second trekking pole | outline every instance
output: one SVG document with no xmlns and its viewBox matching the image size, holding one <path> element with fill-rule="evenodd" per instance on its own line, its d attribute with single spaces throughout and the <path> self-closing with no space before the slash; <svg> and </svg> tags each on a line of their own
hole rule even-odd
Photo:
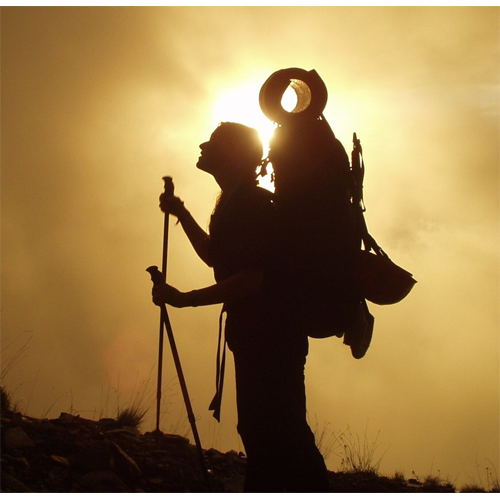
<svg viewBox="0 0 500 500">
<path fill-rule="evenodd" d="M 191 405 L 186 383 L 184 377 L 170 322 L 165 304 L 161 304 L 161 309 L 159 351 L 158 372 L 157 401 L 156 433 L 160 433 L 159 427 L 161 398 L 164 328 L 166 329 L 183 397 L 196 446 L 199 460 L 202 468 L 209 491 L 211 491 L 211 482 L 206 465 L 193 411 Z M 160 285 L 165 283 L 167 266 L 168 239 L 169 221 L 169 213 L 165 213 L 163 244 L 162 271 L 161 273 L 156 266 L 151 266 L 147 270 L 150 274 L 154 285 Z M 171 177 L 164 177 L 165 189 L 165 194 L 173 197 L 174 187 Z"/>
</svg>

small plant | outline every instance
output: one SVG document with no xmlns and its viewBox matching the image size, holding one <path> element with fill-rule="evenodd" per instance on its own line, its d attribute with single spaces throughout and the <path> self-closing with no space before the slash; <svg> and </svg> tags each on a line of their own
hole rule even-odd
<svg viewBox="0 0 500 500">
<path fill-rule="evenodd" d="M 486 490 L 480 486 L 473 484 L 466 484 L 460 488 L 460 493 L 486 493 Z"/>
<path fill-rule="evenodd" d="M 487 491 L 491 493 L 500 493 L 500 484 L 496 469 L 491 461 L 488 460 L 486 461 L 490 463 L 491 467 L 486 467 L 487 485 Z"/>
<path fill-rule="evenodd" d="M 2 356 L 4 356 L 4 353 L 10 349 L 10 348 L 15 347 L 16 349 L 15 353 L 4 363 L 2 361 L 2 367 L 0 372 L 0 376 L 3 381 L 8 374 L 20 361 L 26 357 L 26 354 L 29 349 L 29 345 L 33 337 L 32 333 L 26 340 L 22 336 L 32 332 L 27 331 L 20 334 L 13 338 L 6 338 L 2 340 L 3 345 L 1 351 Z M 22 341 L 22 345 L 20 347 L 16 347 L 16 343 L 18 343 Z"/>
<path fill-rule="evenodd" d="M 393 480 L 399 483 L 405 483 L 406 481 L 406 479 L 403 473 L 399 471 L 396 471 L 393 476 Z"/>
<path fill-rule="evenodd" d="M 10 397 L 6 390 L 5 391 L 4 387 L 0 387 L 0 393 L 1 397 L 0 406 L 2 413 L 7 412 L 11 410 L 11 404 Z"/>
<path fill-rule="evenodd" d="M 379 469 L 381 461 L 387 452 L 387 450 L 378 458 L 376 458 L 377 451 L 380 445 L 379 440 L 380 430 L 373 442 L 369 442 L 366 429 L 362 442 L 358 435 L 354 436 L 349 427 L 346 431 L 339 436 L 339 440 L 341 445 L 341 454 L 334 453 L 341 458 L 341 464 L 344 471 L 377 473 Z"/>
<path fill-rule="evenodd" d="M 320 430 L 318 422 L 316 417 L 316 421 L 313 433 L 314 433 L 316 445 L 323 457 L 326 462 L 329 457 L 335 450 L 341 446 L 340 437 L 342 434 L 341 430 L 336 432 L 329 429 L 330 424 L 325 422 L 321 430 Z"/>
<path fill-rule="evenodd" d="M 19 334 L 13 338 L 9 337 L 2 339 L 1 357 L 2 359 L 1 363 L 0 378 L 2 383 L 1 402 L 1 407 L 2 411 L 6 410 L 16 412 L 20 412 L 20 405 L 19 401 L 14 401 L 15 392 L 23 383 L 13 389 L 11 388 L 7 392 L 5 381 L 9 374 L 22 360 L 26 358 L 33 335 L 30 331 L 26 331 Z M 14 350 L 13 355 L 7 354 Z"/>
<path fill-rule="evenodd" d="M 132 403 L 122 409 L 121 409 L 118 401 L 117 417 L 116 420 L 119 425 L 122 426 L 137 428 L 142 424 L 150 406 L 151 406 L 150 402 L 151 392 L 150 386 L 152 381 L 150 371 L 150 376 L 139 384 L 133 392 L 133 396 Z"/>
<path fill-rule="evenodd" d="M 142 410 L 137 406 L 132 406 L 119 411 L 116 419 L 118 424 L 123 427 L 129 427 L 138 428 L 143 421 L 146 414 L 148 410 Z"/>
<path fill-rule="evenodd" d="M 484 467 L 484 471 L 485 481 L 483 481 L 481 470 L 482 466 L 478 464 L 476 458 L 476 468 L 478 472 L 479 484 L 476 482 L 464 484 L 460 490 L 460 492 L 467 493 L 500 493 L 500 485 L 496 469 L 491 460 L 485 459 L 489 464 L 489 466 Z"/>
<path fill-rule="evenodd" d="M 423 478 L 423 488 L 433 490 L 438 488 L 444 482 L 438 477 L 430 474 Z"/>
</svg>

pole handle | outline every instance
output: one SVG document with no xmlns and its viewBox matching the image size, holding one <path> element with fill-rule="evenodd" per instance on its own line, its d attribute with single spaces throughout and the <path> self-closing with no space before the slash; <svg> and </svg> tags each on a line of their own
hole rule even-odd
<svg viewBox="0 0 500 500">
<path fill-rule="evenodd" d="M 162 270 L 163 275 L 165 280 L 167 275 L 167 258 L 168 248 L 169 218 L 169 214 L 165 213 L 164 221 L 163 240 Z M 173 182 L 172 177 L 168 176 L 163 177 L 164 185 L 164 193 L 168 196 L 174 196 L 174 186 Z"/>
<path fill-rule="evenodd" d="M 163 177 L 164 185 L 164 193 L 168 195 L 169 196 L 173 196 L 174 194 L 174 186 L 173 182 L 172 177 L 168 176 L 164 176 L 166 177 Z"/>
<path fill-rule="evenodd" d="M 165 283 L 165 279 L 164 275 L 160 272 L 157 266 L 151 266 L 146 269 L 146 271 L 151 275 L 151 279 L 154 285 L 160 285 L 164 283 Z"/>
</svg>

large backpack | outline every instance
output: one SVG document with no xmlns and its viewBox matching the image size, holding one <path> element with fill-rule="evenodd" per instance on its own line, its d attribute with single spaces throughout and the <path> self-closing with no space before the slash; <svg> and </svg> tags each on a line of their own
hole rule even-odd
<svg viewBox="0 0 500 500">
<path fill-rule="evenodd" d="M 360 142 L 355 135 L 351 166 L 345 149 L 335 136 L 323 114 L 327 99 L 326 86 L 317 73 L 297 68 L 290 68 L 278 71 L 269 77 L 261 89 L 259 99 L 262 111 L 277 125 L 270 145 L 269 160 L 273 166 L 274 200 L 277 217 L 277 245 L 275 269 L 277 289 L 286 306 L 310 337 L 321 338 L 333 336 L 344 337 L 344 343 L 350 346 L 355 358 L 363 357 L 370 343 L 374 320 L 367 307 L 366 299 L 370 298 L 377 303 L 377 293 L 368 292 L 365 283 L 368 269 L 380 268 L 379 260 L 384 259 L 384 266 L 394 270 L 394 265 L 369 234 L 365 224 L 362 187 L 364 171 Z M 298 96 L 295 108 L 290 112 L 284 110 L 281 104 L 282 95 L 290 85 Z M 415 282 L 409 273 L 404 274 L 406 295 Z M 371 282 L 380 281 L 380 274 L 372 277 Z M 395 283 L 388 283 L 389 295 Z"/>
</svg>

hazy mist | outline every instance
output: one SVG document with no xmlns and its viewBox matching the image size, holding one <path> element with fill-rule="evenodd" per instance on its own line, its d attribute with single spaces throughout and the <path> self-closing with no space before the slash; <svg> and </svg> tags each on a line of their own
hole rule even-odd
<svg viewBox="0 0 500 500">
<path fill-rule="evenodd" d="M 419 283 L 400 305 L 370 307 L 376 321 L 373 342 L 365 358 L 356 361 L 338 338 L 311 341 L 306 374 L 310 425 L 341 432 L 347 428 L 372 443 L 378 437 L 381 472 L 439 476 L 457 483 L 485 481 L 486 466 L 500 474 L 499 459 L 499 8 L 432 7 L 424 8 L 394 7 L 295 7 L 1 8 L 2 132 L 1 197 L 1 260 L 2 381 L 21 410 L 39 418 L 71 411 L 89 419 L 112 415 L 141 392 L 150 411 L 142 430 L 154 429 L 159 310 L 151 303 L 149 265 L 161 265 L 163 217 L 157 206 L 165 175 L 172 175 L 178 193 L 202 226 L 207 224 L 219 189 L 211 177 L 195 169 L 200 145 L 221 121 L 232 120 L 257 126 L 247 111 L 251 102 L 257 117 L 259 88 L 273 71 L 291 66 L 317 70 L 330 90 L 325 116 L 349 153 L 353 131 L 362 141 L 367 171 L 365 179 L 366 218 L 372 234 L 395 262 L 411 271 Z M 242 450 L 235 428 L 236 416 L 232 367 L 229 363 L 220 425 L 207 410 L 214 393 L 218 306 L 169 311 L 204 449 Z M 168 280 L 183 291 L 213 283 L 212 273 L 197 258 L 180 228 L 171 221 Z M 165 344 L 162 431 L 191 434 L 169 349 Z M 327 463 L 330 469 L 339 468 L 340 458 L 332 454 Z M 224 98 L 236 92 L 236 103 L 224 106 Z"/>
</svg>

